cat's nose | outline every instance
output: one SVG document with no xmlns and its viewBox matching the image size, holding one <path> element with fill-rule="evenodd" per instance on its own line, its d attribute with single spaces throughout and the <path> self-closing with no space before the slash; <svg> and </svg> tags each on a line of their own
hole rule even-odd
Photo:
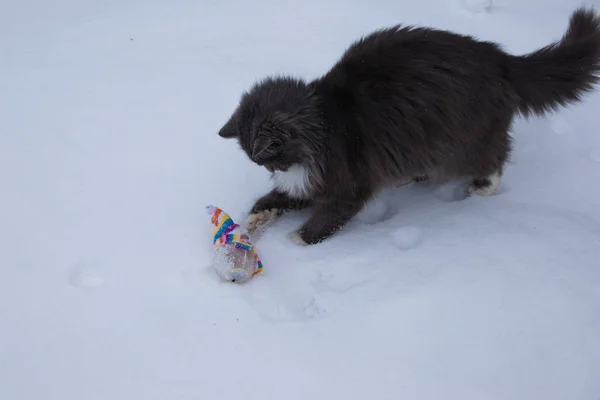
<svg viewBox="0 0 600 400">
<path fill-rule="evenodd" d="M 261 148 L 261 146 L 259 142 L 255 142 L 253 146 L 251 154 L 251 158 L 255 161 L 257 156 L 260 152 Z"/>
<path fill-rule="evenodd" d="M 265 152 L 266 152 L 274 146 L 271 142 L 263 141 L 258 141 L 258 140 L 253 144 L 252 151 L 252 158 L 255 159 L 259 158 L 259 156 Z"/>
</svg>

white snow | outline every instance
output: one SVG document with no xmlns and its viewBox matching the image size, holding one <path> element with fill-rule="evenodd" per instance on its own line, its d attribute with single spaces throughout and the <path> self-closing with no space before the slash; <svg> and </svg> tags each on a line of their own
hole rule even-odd
<svg viewBox="0 0 600 400">
<path fill-rule="evenodd" d="M 486 11 L 490 11 L 493 5 L 493 0 L 461 0 L 463 7 L 467 10 L 476 13 L 480 13 Z"/>
<path fill-rule="evenodd" d="M 401 22 L 451 29 L 501 43 L 508 51 L 525 54 L 563 35 L 570 12 L 581 3 L 574 0 L 495 1 L 491 13 L 466 13 L 459 0 L 306 1 L 202 1 L 30 0 L 3 3 L 0 14 L 0 349 L 0 399 L 45 400 L 420 399 L 556 400 L 600 398 L 600 137 L 598 126 L 599 93 L 549 119 L 518 120 L 514 127 L 516 149 L 496 196 L 465 198 L 460 185 L 415 185 L 385 193 L 384 200 L 322 245 L 301 247 L 290 243 L 287 235 L 300 227 L 308 212 L 294 213 L 275 222 L 257 243 L 266 271 L 243 286 L 221 282 L 209 265 L 211 227 L 203 207 L 214 203 L 240 222 L 255 199 L 269 190 L 269 172 L 250 164 L 235 142 L 219 138 L 217 133 L 251 82 L 268 74 L 289 73 L 311 79 L 326 71 L 354 39 L 377 28 Z"/>
<path fill-rule="evenodd" d="M 103 274 L 98 268 L 94 267 L 82 262 L 73 265 L 70 270 L 69 280 L 71 284 L 75 287 L 84 288 L 93 288 L 101 286 L 104 282 Z"/>
<path fill-rule="evenodd" d="M 406 226 L 398 229 L 394 232 L 392 234 L 393 241 L 396 246 L 401 249 L 406 250 L 417 248 L 420 243 L 424 238 L 424 232 L 422 228 L 414 226 Z"/>
</svg>

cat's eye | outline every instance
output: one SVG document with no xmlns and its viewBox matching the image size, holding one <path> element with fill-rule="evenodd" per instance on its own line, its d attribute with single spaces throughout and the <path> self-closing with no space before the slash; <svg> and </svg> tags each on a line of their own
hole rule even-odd
<svg viewBox="0 0 600 400">
<path fill-rule="evenodd" d="M 262 160 L 270 158 L 276 156 L 280 149 L 283 143 L 281 141 L 273 140 L 265 141 L 258 141 L 254 144 L 252 153 L 252 157 L 256 159 L 262 159 Z"/>
</svg>

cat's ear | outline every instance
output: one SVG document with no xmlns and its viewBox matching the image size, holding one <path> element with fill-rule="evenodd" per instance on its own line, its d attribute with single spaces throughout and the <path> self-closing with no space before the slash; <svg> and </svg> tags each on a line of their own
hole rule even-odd
<svg viewBox="0 0 600 400">
<path fill-rule="evenodd" d="M 226 124 L 219 130 L 218 135 L 223 138 L 234 138 L 239 136 L 239 133 L 237 127 L 237 113 L 234 113 L 230 118 Z"/>
</svg>

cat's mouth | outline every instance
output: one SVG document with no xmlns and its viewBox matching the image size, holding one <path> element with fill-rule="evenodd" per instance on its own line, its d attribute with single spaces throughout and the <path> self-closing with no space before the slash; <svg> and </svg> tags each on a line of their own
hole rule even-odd
<svg viewBox="0 0 600 400">
<path fill-rule="evenodd" d="M 280 172 L 285 172 L 289 169 L 287 167 L 283 167 L 269 166 L 265 165 L 264 167 L 271 173 Z"/>
</svg>

